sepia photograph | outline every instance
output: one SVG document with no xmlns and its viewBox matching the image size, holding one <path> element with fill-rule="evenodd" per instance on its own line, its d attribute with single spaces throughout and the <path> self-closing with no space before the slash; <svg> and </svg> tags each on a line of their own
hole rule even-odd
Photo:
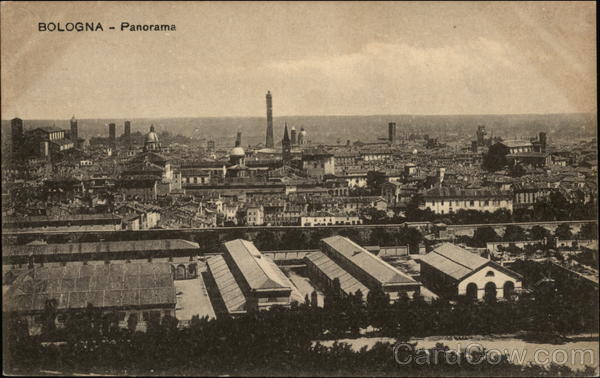
<svg viewBox="0 0 600 378">
<path fill-rule="evenodd" d="M 0 1 L 0 76 L 2 235 L 2 373 L 7 376 L 262 376 L 540 377 L 600 375 L 596 1 Z"/>
</svg>

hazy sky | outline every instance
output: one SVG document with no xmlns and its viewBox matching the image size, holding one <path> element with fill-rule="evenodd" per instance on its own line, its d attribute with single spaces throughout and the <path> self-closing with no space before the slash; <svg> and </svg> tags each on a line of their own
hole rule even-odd
<svg viewBox="0 0 600 378">
<path fill-rule="evenodd" d="M 110 2 L 82 3 L 2 3 L 1 22 L 2 120 L 17 116 L 28 119 L 96 118 L 239 116 L 265 116 L 265 91 L 273 92 L 274 115 L 456 114 L 596 112 L 596 81 L 595 2 L 470 3 L 296 3 L 120 3 Z M 38 33 L 37 22 L 60 22 L 91 21 L 103 23 L 105 32 Z M 149 24 L 164 23 L 177 25 L 174 32 L 124 32 L 107 30 L 109 25 L 119 28 L 121 21 Z"/>
</svg>

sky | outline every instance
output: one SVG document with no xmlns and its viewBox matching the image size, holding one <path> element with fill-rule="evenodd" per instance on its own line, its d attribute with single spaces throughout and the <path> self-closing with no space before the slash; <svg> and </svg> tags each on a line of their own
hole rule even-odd
<svg viewBox="0 0 600 378">
<path fill-rule="evenodd" d="M 269 2 L 221 3 L 217 2 L 153 3 L 106 2 L 70 3 L 55 2 L 1 3 L 1 119 L 19 118 L 32 119 L 105 118 L 265 116 L 265 92 L 272 91 L 274 115 L 493 114 L 596 112 L 596 21 L 595 2 L 425 2 L 348 2 Z M 77 22 L 102 22 L 105 32 L 38 32 L 38 22 Z M 108 26 L 119 28 L 121 22 L 136 24 L 176 24 L 176 31 L 162 32 L 109 31 Z"/>
</svg>

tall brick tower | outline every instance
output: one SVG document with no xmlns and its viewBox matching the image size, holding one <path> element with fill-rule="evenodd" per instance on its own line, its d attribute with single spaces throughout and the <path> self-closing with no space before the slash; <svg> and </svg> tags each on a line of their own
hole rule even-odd
<svg viewBox="0 0 600 378">
<path fill-rule="evenodd" d="M 73 142 L 77 143 L 78 135 L 78 124 L 76 119 L 74 115 L 73 116 L 70 121 L 70 138 Z"/>
<path fill-rule="evenodd" d="M 272 97 L 270 91 L 268 91 L 266 95 L 267 115 L 267 120 L 266 143 L 266 147 L 269 148 L 274 148 L 273 130 L 272 107 Z"/>
</svg>

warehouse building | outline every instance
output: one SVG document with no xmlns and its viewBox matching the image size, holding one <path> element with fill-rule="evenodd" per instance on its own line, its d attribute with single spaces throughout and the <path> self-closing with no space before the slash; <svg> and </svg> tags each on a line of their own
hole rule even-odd
<svg viewBox="0 0 600 378">
<path fill-rule="evenodd" d="M 304 260 L 306 263 L 309 276 L 315 281 L 328 288 L 334 288 L 334 281 L 337 279 L 340 285 L 341 294 L 346 296 L 356 294 L 359 289 L 365 299 L 368 294 L 369 289 L 346 271 L 334 261 L 322 252 L 316 252 L 305 255 Z"/>
<path fill-rule="evenodd" d="M 466 296 L 475 300 L 480 300 L 487 296 L 505 299 L 512 298 L 522 287 L 522 277 L 518 274 L 493 261 L 481 257 L 474 253 L 450 243 L 443 243 L 425 256 L 421 257 L 419 261 L 421 269 L 420 276 L 421 281 L 426 287 L 442 297 L 454 299 L 458 296 Z"/>
<path fill-rule="evenodd" d="M 146 322 L 153 318 L 158 320 L 167 315 L 175 316 L 176 295 L 171 266 L 165 263 L 133 263 L 127 264 L 93 265 L 73 265 L 54 267 L 40 267 L 25 270 L 10 280 L 3 283 L 3 313 L 18 316 L 27 321 L 30 334 L 40 333 L 47 301 L 55 300 L 57 312 L 55 322 L 58 327 L 62 326 L 69 315 L 84 309 L 90 304 L 101 311 L 103 315 L 115 314 L 121 327 L 127 327 L 130 316 L 135 316 L 138 329 L 145 329 Z"/>
<path fill-rule="evenodd" d="M 380 288 L 394 300 L 398 299 L 399 293 L 404 292 L 411 298 L 415 293 L 419 293 L 421 284 L 408 275 L 402 272 L 368 251 L 351 240 L 341 236 L 333 236 L 321 240 L 321 250 L 324 254 L 352 276 L 363 285 L 370 290 Z M 322 270 L 325 275 L 327 261 L 323 259 L 324 263 L 316 265 L 316 268 Z"/>
<path fill-rule="evenodd" d="M 209 258 L 207 263 L 211 278 L 218 289 L 221 298 L 229 314 L 236 314 L 248 311 L 263 310 L 276 306 L 289 307 L 294 300 L 299 302 L 303 301 L 303 297 L 287 277 L 271 259 L 261 254 L 251 241 L 237 239 L 223 243 L 223 255 Z"/>
<path fill-rule="evenodd" d="M 7 216 L 2 218 L 2 228 L 11 231 L 84 231 L 88 230 L 95 231 L 117 231 L 122 229 L 122 221 L 120 217 L 110 214 L 77 214 L 79 215 L 57 216 L 29 216 L 23 217 Z"/>
<path fill-rule="evenodd" d="M 62 263 L 78 261 L 102 261 L 148 259 L 154 259 L 161 258 L 166 260 L 176 257 L 197 257 L 200 246 L 196 243 L 181 239 L 162 239 L 158 240 L 143 240 L 100 242 L 66 243 L 3 246 L 3 265 L 14 265 L 54 263 Z"/>
</svg>

